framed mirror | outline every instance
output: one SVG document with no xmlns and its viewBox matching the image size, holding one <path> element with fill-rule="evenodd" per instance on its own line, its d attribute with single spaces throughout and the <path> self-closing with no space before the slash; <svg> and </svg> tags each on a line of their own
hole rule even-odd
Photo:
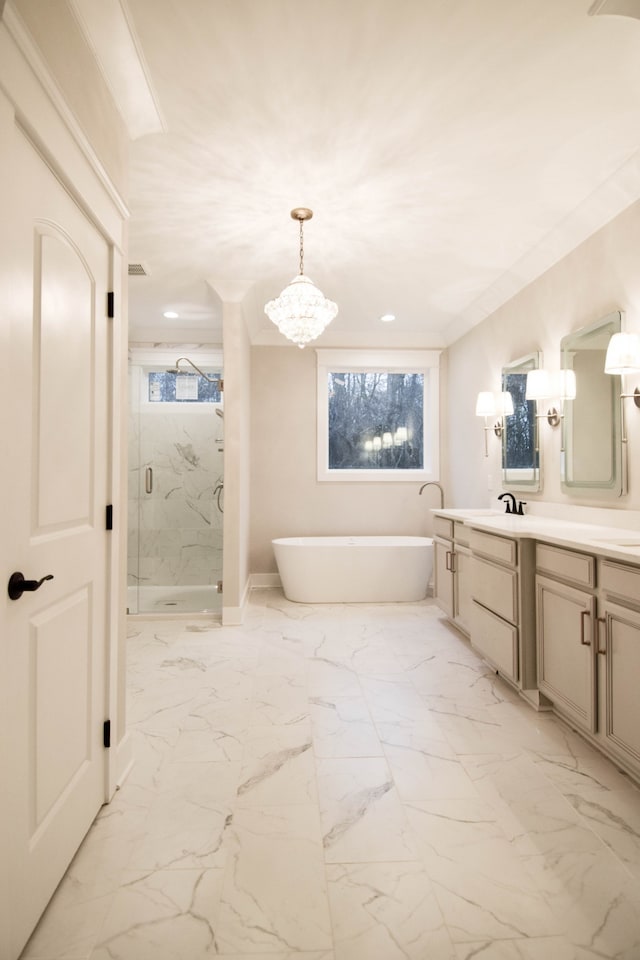
<svg viewBox="0 0 640 960">
<path fill-rule="evenodd" d="M 526 400 L 526 381 L 528 371 L 540 368 L 540 352 L 533 352 L 504 366 L 502 370 L 502 390 L 511 394 L 514 411 L 512 415 L 505 417 L 502 448 L 502 481 L 505 486 L 525 487 L 531 490 L 541 490 L 541 469 L 534 401 Z"/>
<path fill-rule="evenodd" d="M 562 422 L 561 480 L 563 489 L 575 495 L 590 495 L 597 499 L 620 496 L 624 491 L 622 459 L 620 395 L 622 378 L 604 373 L 606 350 L 611 336 L 621 330 L 622 314 L 617 310 L 592 324 L 564 337 L 561 342 L 561 369 L 574 371 L 576 383 L 576 399 L 564 401 L 564 416 Z"/>
</svg>

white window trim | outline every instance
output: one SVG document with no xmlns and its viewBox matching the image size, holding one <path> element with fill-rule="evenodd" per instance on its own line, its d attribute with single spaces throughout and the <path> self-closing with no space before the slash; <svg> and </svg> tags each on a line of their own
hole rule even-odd
<svg viewBox="0 0 640 960">
<path fill-rule="evenodd" d="M 439 372 L 440 350 L 359 350 L 316 349 L 317 365 L 317 481 L 341 482 L 345 481 L 368 482 L 423 482 L 439 479 Z M 329 372 L 361 372 L 420 373 L 424 375 L 424 429 L 423 444 L 425 463 L 423 469 L 396 470 L 370 470 L 362 469 L 344 470 L 328 469 L 328 376 Z"/>
</svg>

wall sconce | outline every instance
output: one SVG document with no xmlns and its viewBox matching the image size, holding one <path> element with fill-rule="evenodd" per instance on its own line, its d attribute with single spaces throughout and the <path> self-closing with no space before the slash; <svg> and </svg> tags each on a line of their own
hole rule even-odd
<svg viewBox="0 0 640 960">
<path fill-rule="evenodd" d="M 608 345 L 605 361 L 605 374 L 624 376 L 626 374 L 640 371 L 640 336 L 632 333 L 617 333 L 612 335 Z M 620 400 L 621 442 L 626 445 L 628 441 L 626 430 L 623 399 L 632 398 L 636 406 L 640 408 L 640 390 L 636 387 L 633 393 L 620 393 Z"/>
<path fill-rule="evenodd" d="M 605 361 L 605 373 L 613 375 L 623 375 L 640 371 L 640 336 L 632 333 L 617 333 L 611 336 L 608 346 Z M 621 399 L 633 398 L 636 406 L 640 408 L 640 389 L 636 387 L 633 394 L 621 394 Z"/>
<path fill-rule="evenodd" d="M 557 401 L 560 409 L 553 404 L 548 407 L 546 413 L 535 413 L 536 419 L 546 418 L 551 427 L 557 427 L 564 416 L 564 400 L 576 398 L 576 383 L 575 372 L 569 369 L 552 372 L 545 369 L 530 370 L 527 375 L 525 399 L 534 401 L 537 403 L 544 400 L 551 401 Z"/>
<path fill-rule="evenodd" d="M 490 391 L 480 391 L 477 396 L 475 414 L 484 417 L 485 457 L 488 457 L 488 446 L 487 433 L 492 430 L 497 437 L 502 437 L 504 428 L 504 418 L 513 414 L 514 410 L 512 395 L 508 392 L 494 393 Z M 492 426 L 488 426 L 488 417 L 500 417 Z"/>
</svg>

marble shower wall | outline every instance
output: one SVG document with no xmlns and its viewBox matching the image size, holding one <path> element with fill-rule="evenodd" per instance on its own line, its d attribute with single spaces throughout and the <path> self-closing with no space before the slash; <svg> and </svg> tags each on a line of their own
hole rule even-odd
<svg viewBox="0 0 640 960">
<path fill-rule="evenodd" d="M 161 403 L 141 403 L 138 411 L 132 409 L 130 419 L 129 450 L 129 533 L 128 580 L 130 585 L 179 586 L 215 583 L 222 576 L 222 517 L 213 491 L 223 477 L 223 454 L 216 439 L 223 436 L 223 421 L 215 415 L 215 406 L 211 404 Z M 147 466 L 153 469 L 153 488 L 150 494 L 145 493 L 145 473 Z M 136 377 L 132 376 L 132 397 L 136 397 Z"/>
</svg>

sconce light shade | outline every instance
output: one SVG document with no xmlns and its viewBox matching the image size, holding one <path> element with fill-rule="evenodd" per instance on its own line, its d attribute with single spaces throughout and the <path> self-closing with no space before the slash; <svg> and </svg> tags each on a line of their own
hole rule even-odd
<svg viewBox="0 0 640 960">
<path fill-rule="evenodd" d="M 550 398 L 553 394 L 553 390 L 552 379 L 548 370 L 542 369 L 528 371 L 526 382 L 526 391 L 525 396 L 526 400 L 540 400 Z"/>
<path fill-rule="evenodd" d="M 616 333 L 611 338 L 608 345 L 605 362 L 605 373 L 620 375 L 640 370 L 640 336 L 632 333 Z"/>
<path fill-rule="evenodd" d="M 475 412 L 477 416 L 490 417 L 496 415 L 496 402 L 494 393 L 490 391 L 480 391 L 477 396 L 476 407 Z"/>
<path fill-rule="evenodd" d="M 576 398 L 576 381 L 575 370 L 565 369 L 557 371 L 550 371 L 543 368 L 527 372 L 526 393 L 526 400 L 533 400 L 556 399 L 563 400 Z"/>
<path fill-rule="evenodd" d="M 499 400 L 497 414 L 503 417 L 512 416 L 514 412 L 513 398 L 510 392 L 504 391 L 498 394 L 498 398 Z"/>
<path fill-rule="evenodd" d="M 558 388 L 557 393 L 560 400 L 575 399 L 576 395 L 576 375 L 574 369 L 563 369 L 558 372 Z"/>
</svg>

